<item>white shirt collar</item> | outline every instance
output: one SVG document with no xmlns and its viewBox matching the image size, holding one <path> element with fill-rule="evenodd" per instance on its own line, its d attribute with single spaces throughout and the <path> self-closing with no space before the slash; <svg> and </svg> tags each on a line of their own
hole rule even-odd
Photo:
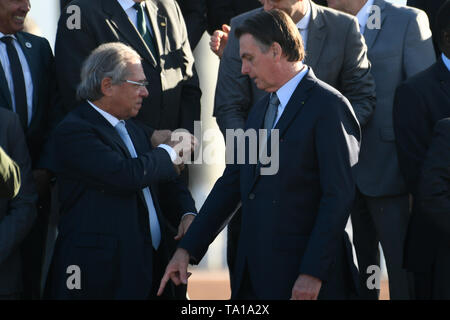
<svg viewBox="0 0 450 320">
<path fill-rule="evenodd" d="M 446 57 L 443 52 L 442 55 L 442 59 L 445 65 L 450 72 L 450 58 Z"/>
<path fill-rule="evenodd" d="M 303 69 L 295 76 L 286 83 L 280 88 L 276 91 L 278 98 L 283 109 L 284 111 L 284 109 L 288 103 L 292 95 L 303 78 L 307 73 L 308 71 L 308 66 L 304 65 Z"/>
<path fill-rule="evenodd" d="M 121 120 L 117 119 L 116 117 L 101 109 L 94 105 L 91 101 L 87 100 L 88 103 L 105 118 L 114 128 Z"/>
<path fill-rule="evenodd" d="M 370 11 L 371 13 L 371 8 L 374 2 L 374 0 L 368 0 L 366 3 L 360 10 L 357 14 L 356 17 L 358 20 L 360 27 L 361 34 L 363 34 L 369 17 Z"/>
<path fill-rule="evenodd" d="M 304 17 L 296 24 L 297 28 L 303 30 L 307 30 L 308 28 L 311 16 L 311 7 L 309 1 L 305 1 L 305 4 L 308 6 L 307 11 Z"/>
<path fill-rule="evenodd" d="M 17 40 L 16 36 L 13 34 L 5 34 L 1 32 L 0 33 L 0 39 L 4 37 L 5 36 L 9 36 L 15 39 L 16 40 Z"/>
</svg>

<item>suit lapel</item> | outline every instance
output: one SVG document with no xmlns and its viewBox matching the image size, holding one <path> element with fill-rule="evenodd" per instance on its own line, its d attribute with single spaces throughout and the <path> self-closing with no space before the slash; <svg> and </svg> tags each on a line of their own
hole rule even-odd
<svg viewBox="0 0 450 320">
<path fill-rule="evenodd" d="M 6 79 L 5 72 L 3 65 L 0 63 L 0 90 L 0 95 L 3 96 L 3 100 L 6 101 L 6 105 L 3 104 L 0 106 L 10 110 L 13 110 L 12 106 L 12 102 L 11 93 L 10 93 L 8 84 Z"/>
<path fill-rule="evenodd" d="M 312 70 L 310 68 L 309 70 L 295 90 L 286 106 L 284 111 L 274 128 L 279 130 L 279 138 L 281 139 L 284 135 L 289 127 L 307 102 L 310 95 L 310 91 L 314 86 L 316 82 L 316 78 Z M 253 180 L 247 189 L 249 193 L 258 180 L 260 176 L 260 164 L 258 160 L 258 165 L 250 166 L 255 174 Z M 260 125 L 258 128 L 262 128 L 262 122 L 259 118 L 262 116 L 259 114 L 257 120 Z M 268 139 L 267 145 L 271 145 L 271 138 Z M 263 100 L 268 104 L 268 98 Z M 264 119 L 264 114 L 263 112 L 262 119 Z M 264 110 L 268 109 L 266 107 Z"/>
<path fill-rule="evenodd" d="M 165 51 L 165 47 L 166 43 L 165 44 L 167 33 L 167 18 L 164 16 L 158 14 L 158 9 L 155 3 L 152 1 L 146 0 L 146 9 L 151 22 L 155 40 L 157 43 L 159 55 L 164 55 Z"/>
<path fill-rule="evenodd" d="M 305 63 L 310 66 L 314 69 L 316 69 L 319 59 L 327 37 L 327 29 L 323 20 L 322 14 L 318 14 L 318 10 L 322 10 L 320 8 L 310 1 L 308 0 L 310 2 L 311 14 L 311 19 L 309 23 L 309 27 L 307 44 L 306 55 Z"/>
<path fill-rule="evenodd" d="M 158 65 L 150 50 L 145 43 L 138 31 L 128 17 L 125 11 L 121 8 L 119 3 L 116 1 L 107 0 L 103 0 L 103 8 L 106 13 L 110 16 L 110 22 L 118 32 L 124 36 L 132 47 L 143 57 L 141 58 L 148 60 L 155 67 Z"/>
<path fill-rule="evenodd" d="M 39 58 L 38 60 L 39 54 L 34 54 L 36 49 L 31 42 L 25 40 L 21 33 L 17 33 L 16 35 L 19 43 L 24 54 L 26 58 L 31 75 L 33 84 L 32 113 L 34 115 L 36 111 L 38 99 L 38 90 L 39 86 L 37 77 L 40 71 Z M 32 116 L 31 120 L 30 125 L 31 126 L 36 118 L 36 117 Z"/>
<path fill-rule="evenodd" d="M 378 6 L 380 8 L 381 20 L 381 24 L 380 28 L 375 28 L 369 29 L 367 25 L 366 26 L 364 32 L 364 36 L 365 40 L 368 50 L 370 50 L 373 46 L 378 35 L 380 31 L 385 18 L 386 18 L 385 5 L 386 5 L 384 1 L 376 0 L 374 2 L 374 6 Z"/>
</svg>

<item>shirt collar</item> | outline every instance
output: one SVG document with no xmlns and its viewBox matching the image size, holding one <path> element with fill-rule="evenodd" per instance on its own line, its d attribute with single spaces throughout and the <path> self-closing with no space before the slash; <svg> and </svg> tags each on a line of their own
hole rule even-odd
<svg viewBox="0 0 450 320">
<path fill-rule="evenodd" d="M 309 3 L 309 1 L 305 1 L 305 4 L 308 6 L 307 11 L 305 15 L 296 25 L 298 29 L 304 30 L 308 29 L 309 24 L 311 16 L 311 7 Z"/>
<path fill-rule="evenodd" d="M 304 65 L 303 69 L 295 76 L 286 83 L 280 88 L 276 91 L 279 101 L 283 108 L 285 108 L 289 101 L 292 95 L 303 78 L 307 73 L 308 71 L 308 66 Z"/>
<path fill-rule="evenodd" d="M 16 36 L 13 34 L 5 34 L 1 32 L 0 33 L 0 39 L 4 37 L 5 36 L 9 36 L 15 39 L 16 40 L 17 40 Z"/>
<path fill-rule="evenodd" d="M 114 116 L 103 110 L 94 105 L 91 101 L 87 100 L 88 103 L 98 112 L 114 127 L 121 121 Z"/>
<path fill-rule="evenodd" d="M 117 0 L 123 9 L 125 11 L 126 11 L 134 6 L 136 2 L 132 0 Z"/>
<path fill-rule="evenodd" d="M 442 55 L 442 59 L 445 65 L 450 72 L 450 58 L 446 57 L 443 52 Z"/>
<path fill-rule="evenodd" d="M 361 32 L 362 33 L 363 33 L 369 17 L 370 11 L 371 13 L 371 8 L 374 2 L 374 0 L 368 0 L 366 3 L 360 10 L 357 14 L 356 17 L 358 20 Z"/>
</svg>

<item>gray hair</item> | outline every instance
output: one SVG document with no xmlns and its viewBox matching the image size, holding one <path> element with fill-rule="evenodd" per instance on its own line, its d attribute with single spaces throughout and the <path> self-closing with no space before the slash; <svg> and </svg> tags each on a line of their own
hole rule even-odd
<svg viewBox="0 0 450 320">
<path fill-rule="evenodd" d="M 120 42 L 113 42 L 100 45 L 94 50 L 83 63 L 81 73 L 81 81 L 77 89 L 77 98 L 81 100 L 87 100 L 94 101 L 100 99 L 103 95 L 101 88 L 101 83 L 104 78 L 111 78 L 113 84 L 117 84 L 128 76 L 128 71 L 127 64 L 136 61 L 140 61 L 141 58 L 137 52 L 130 47 Z"/>
</svg>

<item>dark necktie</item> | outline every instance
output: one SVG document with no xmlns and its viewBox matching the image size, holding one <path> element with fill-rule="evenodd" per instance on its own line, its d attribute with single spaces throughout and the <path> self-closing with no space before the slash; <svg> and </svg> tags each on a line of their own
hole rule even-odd
<svg viewBox="0 0 450 320">
<path fill-rule="evenodd" d="M 137 10 L 137 27 L 138 31 L 146 43 L 156 60 L 158 60 L 158 52 L 156 48 L 156 44 L 154 39 L 151 34 L 149 27 L 146 22 L 144 9 L 140 3 L 134 3 L 133 8 Z"/>
<path fill-rule="evenodd" d="M 264 124 L 264 129 L 268 130 L 268 136 L 271 129 L 272 129 L 277 115 L 278 109 L 280 102 L 276 93 L 272 93 L 270 99 L 268 107 L 265 115 Z"/>
<path fill-rule="evenodd" d="M 27 99 L 26 90 L 24 77 L 21 63 L 17 52 L 14 46 L 12 37 L 6 36 L 0 39 L 0 40 L 5 43 L 10 64 L 10 69 L 13 81 L 16 113 L 18 114 L 22 126 L 25 131 L 28 125 Z M 9 72 L 6 69 L 5 72 Z"/>
</svg>

